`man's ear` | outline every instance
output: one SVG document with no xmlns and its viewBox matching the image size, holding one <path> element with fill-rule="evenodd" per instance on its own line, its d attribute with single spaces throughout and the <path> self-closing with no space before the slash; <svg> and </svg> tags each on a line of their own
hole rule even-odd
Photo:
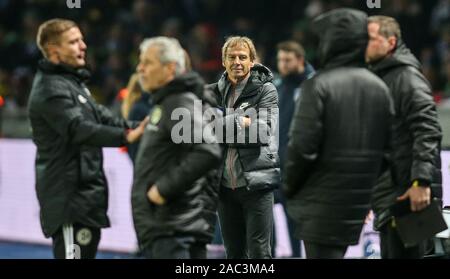
<svg viewBox="0 0 450 279">
<path fill-rule="evenodd" d="M 393 52 L 396 49 L 397 45 L 397 38 L 394 36 L 390 36 L 388 39 L 389 48 L 389 52 Z"/>
<path fill-rule="evenodd" d="M 298 60 L 301 65 L 305 65 L 305 56 L 304 58 L 303 56 L 298 59 Z"/>
<path fill-rule="evenodd" d="M 57 58 L 58 56 L 58 46 L 54 43 L 48 43 L 45 47 L 46 55 L 48 59 L 51 59 L 52 57 Z"/>
<path fill-rule="evenodd" d="M 166 66 L 169 73 L 170 74 L 175 75 L 176 73 L 176 62 L 169 62 L 171 63 L 167 63 Z"/>
</svg>

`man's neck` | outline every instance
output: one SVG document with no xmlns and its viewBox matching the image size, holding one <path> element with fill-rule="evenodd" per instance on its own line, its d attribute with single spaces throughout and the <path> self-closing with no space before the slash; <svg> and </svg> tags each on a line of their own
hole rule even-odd
<svg viewBox="0 0 450 279">
<path fill-rule="evenodd" d="M 228 78 L 230 82 L 233 86 L 237 86 L 236 85 L 243 82 L 244 81 L 248 80 L 249 76 L 250 76 L 250 72 L 245 76 L 244 77 L 237 79 L 238 78 L 234 78 L 230 76 L 228 76 Z"/>
</svg>

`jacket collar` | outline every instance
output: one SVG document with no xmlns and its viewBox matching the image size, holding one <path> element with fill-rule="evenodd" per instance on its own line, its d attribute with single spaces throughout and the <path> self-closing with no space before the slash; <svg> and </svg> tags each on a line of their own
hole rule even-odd
<svg viewBox="0 0 450 279">
<path fill-rule="evenodd" d="M 261 64 L 255 64 L 252 68 L 247 82 L 241 95 L 242 96 L 251 96 L 257 94 L 256 90 L 261 87 L 264 83 L 268 82 L 272 82 L 273 78 L 273 74 L 268 68 Z M 218 87 L 219 93 L 224 97 L 229 84 L 230 83 L 227 72 L 224 72 L 221 77 L 218 83 Z"/>
<path fill-rule="evenodd" d="M 46 73 L 53 74 L 60 74 L 69 76 L 73 78 L 78 82 L 83 83 L 81 82 L 86 82 L 91 76 L 90 72 L 87 68 L 81 67 L 83 68 L 75 68 L 66 64 L 55 64 L 46 59 L 43 59 L 38 62 L 38 69 Z"/>
<path fill-rule="evenodd" d="M 204 83 L 201 77 L 195 72 L 190 72 L 178 76 L 174 79 L 164 86 L 152 92 L 151 95 L 152 101 L 157 104 L 161 103 L 163 99 L 170 95 L 174 94 L 178 94 L 186 92 L 191 92 L 195 94 L 198 98 L 203 99 L 204 91 Z"/>
<path fill-rule="evenodd" d="M 397 46 L 395 50 L 391 55 L 380 60 L 370 65 L 371 70 L 378 74 L 381 74 L 390 70 L 390 69 L 402 66 L 411 66 L 417 69 L 421 69 L 420 63 L 417 59 L 406 46 L 400 38 L 397 43 Z"/>
</svg>

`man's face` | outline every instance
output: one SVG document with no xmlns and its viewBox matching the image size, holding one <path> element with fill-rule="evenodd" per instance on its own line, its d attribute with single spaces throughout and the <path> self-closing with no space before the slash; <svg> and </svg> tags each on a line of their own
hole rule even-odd
<svg viewBox="0 0 450 279">
<path fill-rule="evenodd" d="M 370 63 L 377 61 L 386 57 L 395 46 L 395 41 L 392 47 L 392 40 L 395 40 L 394 37 L 388 39 L 379 34 L 380 25 L 377 23 L 368 23 L 368 30 L 369 40 L 366 51 L 366 62 Z"/>
<path fill-rule="evenodd" d="M 81 32 L 78 27 L 73 27 L 68 30 L 62 33 L 59 43 L 50 46 L 51 51 L 55 54 L 59 62 L 69 65 L 73 67 L 82 67 L 86 65 L 85 59 L 86 51 L 87 47 L 83 39 Z"/>
<path fill-rule="evenodd" d="M 162 64 L 159 59 L 159 48 L 156 46 L 152 46 L 140 54 L 139 63 L 137 67 L 137 71 L 139 76 L 139 81 L 141 86 L 144 91 L 149 92 L 160 88 L 170 82 L 173 77 L 175 73 L 175 67 L 174 63 Z"/>
<path fill-rule="evenodd" d="M 244 44 L 238 45 L 228 48 L 223 65 L 226 69 L 226 71 L 231 81 L 238 82 L 244 79 L 248 76 L 250 71 L 254 64 L 250 58 L 250 49 Z"/>
<path fill-rule="evenodd" d="M 290 51 L 279 50 L 277 56 L 277 64 L 278 70 L 281 76 L 286 76 L 292 73 L 300 72 L 299 71 L 299 70 L 304 62 L 304 59 L 302 58 L 297 57 L 294 52 Z"/>
</svg>

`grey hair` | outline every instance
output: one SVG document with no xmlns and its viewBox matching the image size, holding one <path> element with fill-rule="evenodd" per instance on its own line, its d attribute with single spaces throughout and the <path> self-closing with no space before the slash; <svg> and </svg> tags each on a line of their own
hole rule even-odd
<svg viewBox="0 0 450 279">
<path fill-rule="evenodd" d="M 176 63 L 176 67 L 175 76 L 178 76 L 186 71 L 185 53 L 178 40 L 174 38 L 165 37 L 160 35 L 159 37 L 155 37 L 144 39 L 140 46 L 140 51 L 145 52 L 148 48 L 153 47 L 157 47 L 159 51 L 159 61 L 163 64 L 174 62 Z"/>
</svg>

